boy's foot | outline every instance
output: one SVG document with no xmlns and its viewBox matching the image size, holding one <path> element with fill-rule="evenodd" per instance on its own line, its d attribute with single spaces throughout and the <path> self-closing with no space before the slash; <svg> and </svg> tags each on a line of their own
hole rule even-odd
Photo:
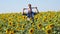
<svg viewBox="0 0 60 34">
<path fill-rule="evenodd" d="M 30 18 L 27 18 L 28 21 L 30 21 Z"/>
</svg>

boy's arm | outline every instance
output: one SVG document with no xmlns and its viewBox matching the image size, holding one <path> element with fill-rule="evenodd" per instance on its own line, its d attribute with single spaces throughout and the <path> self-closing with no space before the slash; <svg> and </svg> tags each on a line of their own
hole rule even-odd
<svg viewBox="0 0 60 34">
<path fill-rule="evenodd" d="M 23 13 L 24 15 L 24 10 L 25 10 L 23 7 Z"/>
<path fill-rule="evenodd" d="M 39 12 L 37 8 L 38 7 L 35 7 L 37 11 L 38 14 Z"/>
<path fill-rule="evenodd" d="M 32 7 L 32 9 L 36 9 L 37 11 L 37 13 L 39 13 L 38 9 L 36 8 L 38 7 Z"/>
<path fill-rule="evenodd" d="M 23 8 L 23 15 L 25 15 L 24 10 L 27 10 L 27 8 Z"/>
</svg>

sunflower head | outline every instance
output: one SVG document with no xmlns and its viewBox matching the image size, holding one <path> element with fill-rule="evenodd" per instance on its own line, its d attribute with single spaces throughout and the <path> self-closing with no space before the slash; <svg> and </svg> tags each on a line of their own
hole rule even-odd
<svg viewBox="0 0 60 34">
<path fill-rule="evenodd" d="M 50 24 L 49 27 L 49 28 L 53 28 L 54 26 L 54 24 Z"/>
<path fill-rule="evenodd" d="M 14 34 L 14 31 L 10 31 L 10 33 L 8 34 Z"/>
<path fill-rule="evenodd" d="M 12 18 L 8 18 L 8 21 L 12 21 L 14 19 Z"/>
<path fill-rule="evenodd" d="M 0 29 L 1 30 L 2 30 L 1 26 Z"/>
<path fill-rule="evenodd" d="M 8 24 L 8 25 L 13 26 L 13 22 L 10 21 Z"/>
<path fill-rule="evenodd" d="M 47 29 L 52 29 L 54 26 L 54 24 L 49 24 L 51 25 L 47 25 L 46 28 Z"/>
<path fill-rule="evenodd" d="M 32 27 L 34 27 L 35 23 L 31 23 Z"/>
<path fill-rule="evenodd" d="M 22 30 L 24 30 L 25 26 L 25 24 L 22 24 Z"/>
<path fill-rule="evenodd" d="M 23 16 L 21 17 L 24 19 L 27 17 Z"/>
<path fill-rule="evenodd" d="M 46 34 L 51 34 L 52 32 L 52 30 L 51 29 L 47 29 L 46 32 Z"/>
<path fill-rule="evenodd" d="M 34 33 L 34 28 L 30 28 L 32 29 L 29 29 L 29 33 L 32 34 Z"/>
<path fill-rule="evenodd" d="M 6 32 L 6 34 L 8 34 L 10 31 L 10 29 L 7 29 Z"/>
<path fill-rule="evenodd" d="M 14 17 L 17 15 L 13 14 L 11 15 Z"/>
<path fill-rule="evenodd" d="M 18 19 L 17 22 L 20 23 L 20 19 Z"/>
<path fill-rule="evenodd" d="M 19 24 L 18 22 L 17 26 L 21 26 L 20 22 Z"/>
<path fill-rule="evenodd" d="M 18 31 L 20 31 L 22 29 L 19 27 L 15 29 Z"/>
<path fill-rule="evenodd" d="M 38 29 L 41 29 L 42 28 L 42 24 L 40 23 L 37 25 Z"/>
</svg>

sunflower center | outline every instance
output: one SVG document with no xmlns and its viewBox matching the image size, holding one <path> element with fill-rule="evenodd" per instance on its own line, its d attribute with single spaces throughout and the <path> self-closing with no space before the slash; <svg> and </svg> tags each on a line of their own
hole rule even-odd
<svg viewBox="0 0 60 34">
<path fill-rule="evenodd" d="M 43 25 L 39 24 L 39 28 L 40 27 Z"/>
<path fill-rule="evenodd" d="M 33 31 L 34 30 L 29 31 L 32 33 Z"/>
<path fill-rule="evenodd" d="M 51 33 L 51 30 L 46 31 L 49 33 Z"/>
</svg>

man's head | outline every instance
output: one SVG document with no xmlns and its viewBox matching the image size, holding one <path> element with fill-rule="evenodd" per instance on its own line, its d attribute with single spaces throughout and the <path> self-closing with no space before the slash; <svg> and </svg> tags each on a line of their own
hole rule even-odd
<svg viewBox="0 0 60 34">
<path fill-rule="evenodd" d="M 31 4 L 28 4 L 28 7 L 31 8 Z"/>
</svg>

